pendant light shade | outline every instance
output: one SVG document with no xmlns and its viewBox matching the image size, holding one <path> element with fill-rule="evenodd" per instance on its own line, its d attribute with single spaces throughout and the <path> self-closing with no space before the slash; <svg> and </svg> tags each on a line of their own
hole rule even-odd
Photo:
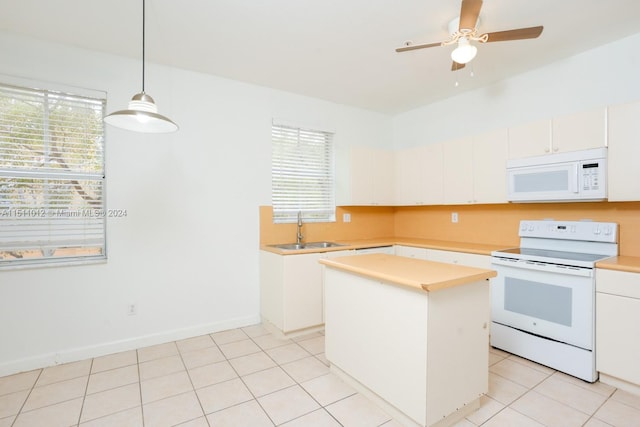
<svg viewBox="0 0 640 427">
<path fill-rule="evenodd" d="M 152 97 L 143 92 L 133 95 L 127 110 L 120 110 L 112 113 L 105 117 L 104 121 L 109 124 L 127 130 L 148 133 L 165 133 L 177 131 L 178 127 L 173 121 L 166 117 L 157 113 L 158 109 Z"/>
<path fill-rule="evenodd" d="M 158 109 L 152 97 L 145 93 L 145 0 L 143 2 L 142 47 L 142 91 L 134 95 L 128 105 L 128 109 L 114 112 L 104 117 L 105 123 L 124 129 L 137 132 L 150 133 L 164 133 L 173 132 L 178 130 L 178 125 L 168 118 L 158 113 Z"/>
</svg>

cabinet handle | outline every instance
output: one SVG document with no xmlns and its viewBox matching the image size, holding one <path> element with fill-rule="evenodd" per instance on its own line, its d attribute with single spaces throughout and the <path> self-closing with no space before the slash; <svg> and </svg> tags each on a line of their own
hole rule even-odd
<svg viewBox="0 0 640 427">
<path fill-rule="evenodd" d="M 546 153 L 549 153 L 550 151 L 550 150 L 548 147 L 544 149 L 545 154 Z"/>
<path fill-rule="evenodd" d="M 559 148 L 555 147 L 553 150 L 554 152 L 558 152 Z"/>
</svg>

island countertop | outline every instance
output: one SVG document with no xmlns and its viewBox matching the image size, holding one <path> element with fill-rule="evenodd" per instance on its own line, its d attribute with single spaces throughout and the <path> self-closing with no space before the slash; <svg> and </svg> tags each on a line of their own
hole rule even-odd
<svg viewBox="0 0 640 427">
<path fill-rule="evenodd" d="M 497 275 L 495 271 L 452 264 L 448 264 L 398 256 L 374 253 L 370 254 L 322 259 L 318 261 L 325 266 L 396 284 L 430 292 L 491 278 Z"/>
</svg>

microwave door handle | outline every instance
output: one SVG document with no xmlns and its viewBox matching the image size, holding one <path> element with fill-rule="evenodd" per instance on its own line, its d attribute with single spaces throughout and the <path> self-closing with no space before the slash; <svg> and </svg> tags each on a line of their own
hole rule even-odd
<svg viewBox="0 0 640 427">
<path fill-rule="evenodd" d="M 573 179 L 570 179 L 571 185 L 571 192 L 576 193 L 578 193 L 579 189 L 579 167 L 578 163 L 574 163 L 571 165 L 572 171 Z"/>
</svg>

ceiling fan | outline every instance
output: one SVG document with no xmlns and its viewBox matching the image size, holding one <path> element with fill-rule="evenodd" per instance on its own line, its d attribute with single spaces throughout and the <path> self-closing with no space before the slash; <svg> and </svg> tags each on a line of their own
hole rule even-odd
<svg viewBox="0 0 640 427">
<path fill-rule="evenodd" d="M 450 35 L 449 39 L 441 42 L 414 45 L 410 42 L 406 42 L 404 46 L 396 49 L 396 52 L 402 52 L 438 46 L 445 46 L 457 43 L 457 47 L 452 51 L 451 56 L 453 61 L 451 69 L 453 71 L 459 70 L 475 57 L 478 49 L 470 42 L 473 41 L 483 43 L 537 38 L 543 32 L 543 26 L 529 27 L 481 34 L 477 29 L 480 11 L 483 1 L 481 0 L 462 0 L 461 6 L 460 17 L 455 19 L 450 22 L 448 27 Z"/>
</svg>

